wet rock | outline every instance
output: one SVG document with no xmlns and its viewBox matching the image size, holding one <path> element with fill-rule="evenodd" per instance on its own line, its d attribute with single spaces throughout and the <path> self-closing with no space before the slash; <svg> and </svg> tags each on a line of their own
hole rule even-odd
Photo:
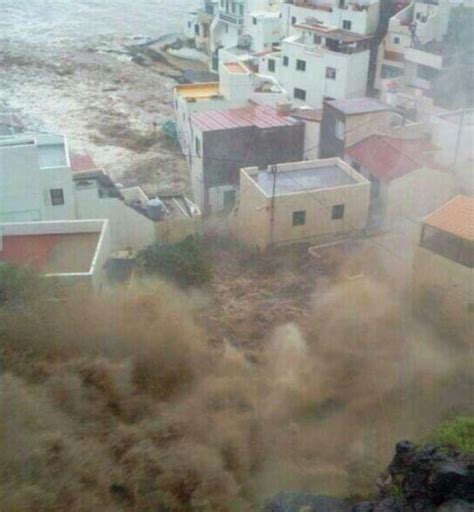
<svg viewBox="0 0 474 512">
<path fill-rule="evenodd" d="M 474 504 L 463 500 L 453 500 L 444 503 L 436 509 L 436 512 L 474 512 Z"/>
<path fill-rule="evenodd" d="M 379 503 L 378 503 L 374 509 L 374 512 L 403 512 L 404 508 L 403 507 L 398 500 L 395 499 L 391 497 L 383 500 Z"/>
<path fill-rule="evenodd" d="M 459 498 L 464 498 L 465 490 L 468 488 L 469 472 L 466 466 L 460 462 L 448 461 L 438 466 L 438 467 L 432 474 L 430 480 L 430 486 L 433 494 L 433 498 L 436 502 L 445 501 L 446 499 Z"/>
<path fill-rule="evenodd" d="M 375 508 L 374 504 L 370 502 L 363 502 L 356 505 L 352 508 L 351 512 L 374 512 L 374 508 Z"/>
<path fill-rule="evenodd" d="M 350 507 L 343 501 L 339 499 L 302 493 L 292 493 L 288 492 L 279 494 L 265 504 L 262 512 L 346 512 L 350 512 Z"/>
</svg>

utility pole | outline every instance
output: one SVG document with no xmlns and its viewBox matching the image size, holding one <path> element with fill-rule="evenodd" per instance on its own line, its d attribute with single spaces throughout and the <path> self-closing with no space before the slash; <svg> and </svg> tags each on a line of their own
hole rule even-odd
<svg viewBox="0 0 474 512">
<path fill-rule="evenodd" d="M 459 129 L 458 130 L 456 146 L 454 159 L 453 166 L 453 170 L 455 171 L 458 159 L 458 155 L 460 147 L 461 141 L 462 131 L 464 123 L 465 109 L 462 109 L 460 115 Z"/>
<path fill-rule="evenodd" d="M 277 171 L 277 165 L 273 163 L 270 167 L 273 178 L 272 193 L 270 210 L 270 225 L 271 229 L 270 234 L 270 243 L 273 250 L 274 244 L 274 238 L 275 216 L 275 199 L 276 193 Z"/>
</svg>

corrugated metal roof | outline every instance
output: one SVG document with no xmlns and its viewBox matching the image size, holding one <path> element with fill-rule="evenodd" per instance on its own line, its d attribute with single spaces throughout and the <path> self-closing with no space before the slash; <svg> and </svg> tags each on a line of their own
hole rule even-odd
<svg viewBox="0 0 474 512">
<path fill-rule="evenodd" d="M 386 111 L 394 111 L 393 107 L 383 103 L 380 101 L 372 98 L 364 97 L 359 98 L 336 100 L 332 100 L 326 101 L 330 106 L 339 110 L 346 115 L 350 115 Z"/>
<path fill-rule="evenodd" d="M 203 132 L 231 129 L 255 126 L 262 129 L 296 125 L 301 123 L 301 121 L 280 113 L 272 107 L 266 106 L 256 105 L 247 107 L 240 108 L 221 111 L 214 110 L 199 112 L 195 112 L 191 114 L 191 121 L 194 127 Z"/>
<path fill-rule="evenodd" d="M 460 195 L 451 200 L 439 209 L 424 219 L 424 224 L 428 225 L 456 236 L 470 241 L 474 241 L 474 198 Z"/>
<path fill-rule="evenodd" d="M 424 166 L 431 164 L 433 147 L 430 142 L 424 139 L 401 139 L 380 135 L 372 135 L 353 145 L 347 149 L 346 154 L 360 165 L 369 171 L 371 175 L 383 182 L 389 182 Z"/>
</svg>

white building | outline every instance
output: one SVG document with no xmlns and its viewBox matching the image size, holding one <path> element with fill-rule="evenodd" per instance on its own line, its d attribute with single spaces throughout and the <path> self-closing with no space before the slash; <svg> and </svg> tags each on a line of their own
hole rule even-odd
<svg viewBox="0 0 474 512">
<path fill-rule="evenodd" d="M 344 30 L 348 30 L 357 33 L 366 35 L 375 33 L 378 25 L 380 13 L 380 0 L 361 0 L 357 1 L 339 0 L 292 0 L 285 3 L 282 8 L 282 17 L 283 31 L 286 36 L 292 35 L 298 30 L 294 27 L 299 24 L 306 23 L 310 20 L 316 20 L 321 24 L 333 26 Z"/>
<path fill-rule="evenodd" d="M 136 207 L 133 200 L 127 201 L 125 197 L 135 197 L 126 189 L 119 189 L 107 174 L 99 169 L 90 169 L 73 172 L 66 140 L 61 136 L 46 134 L 21 134 L 10 136 L 0 137 L 0 222 L 24 222 L 61 220 L 108 219 L 112 250 L 129 249 L 139 250 L 154 242 L 161 231 L 155 224 L 169 220 L 166 216 L 157 220 L 144 208 Z M 195 214 L 189 216 L 190 224 L 195 225 Z M 148 199 L 140 188 L 142 198 Z"/>
<path fill-rule="evenodd" d="M 107 220 L 66 221 L 27 222 L 13 223 L 0 223 L 0 261 L 17 265 L 28 265 L 37 269 L 41 274 L 50 279 L 55 280 L 62 286 L 80 286 L 97 292 L 101 291 L 106 280 L 106 263 L 111 252 L 110 236 Z"/>
<path fill-rule="evenodd" d="M 23 222 L 44 220 L 75 219 L 75 204 L 74 187 L 66 143 L 62 136 L 41 134 L 37 135 L 25 134 L 0 137 L 0 222 Z"/>
<path fill-rule="evenodd" d="M 210 53 L 210 40 L 211 26 L 218 10 L 219 0 L 204 0 L 202 8 L 188 11 L 185 21 L 184 31 L 186 39 L 194 44 L 196 48 L 207 53 Z"/>
<path fill-rule="evenodd" d="M 259 52 L 269 48 L 280 41 L 282 33 L 280 18 L 282 0 L 220 0 L 217 14 L 211 26 L 211 49 L 214 53 L 212 68 L 218 70 L 219 54 L 219 49 L 241 46 L 249 52 Z"/>
<path fill-rule="evenodd" d="M 314 108 L 321 108 L 324 99 L 344 99 L 365 96 L 368 76 L 370 52 L 369 47 L 369 37 L 333 27 L 324 26 L 313 23 L 294 25 L 297 33 L 283 40 L 281 52 L 270 54 L 261 58 L 260 63 L 260 71 L 275 77 L 289 93 L 293 101 L 298 104 L 306 104 Z"/>
</svg>

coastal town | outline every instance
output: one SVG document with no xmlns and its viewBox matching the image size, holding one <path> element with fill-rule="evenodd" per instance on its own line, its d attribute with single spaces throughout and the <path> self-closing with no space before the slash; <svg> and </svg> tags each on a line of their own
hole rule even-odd
<svg viewBox="0 0 474 512">
<path fill-rule="evenodd" d="M 69 510 L 272 512 L 468 512 L 472 510 L 472 460 L 454 450 L 456 476 L 462 481 L 451 494 L 432 494 L 420 505 L 406 489 L 407 502 L 396 504 L 396 463 L 415 464 L 408 456 L 424 448 L 401 444 L 375 499 L 360 506 L 368 483 L 388 464 L 394 443 L 406 436 L 426 441 L 426 428 L 458 414 L 472 422 L 474 303 L 474 0 L 203 0 L 181 14 L 181 33 L 91 38 L 75 50 L 32 43 L 23 56 L 21 41 L 0 45 L 0 380 L 5 368 L 28 382 L 55 390 L 53 378 L 74 375 L 61 392 L 61 414 L 69 414 L 71 396 L 89 403 L 74 413 L 82 425 L 69 436 L 81 444 L 87 436 L 110 447 L 102 460 L 112 461 L 106 501 L 90 498 L 96 506 Z M 24 346 L 34 329 L 54 344 L 44 361 Z M 18 335 L 21 356 L 15 355 L 16 327 L 24 316 L 26 326 Z M 12 506 L 5 512 L 62 510 L 52 507 L 24 508 Z M 73 337 L 65 356 L 56 336 Z M 123 339 L 127 336 L 139 347 L 141 360 Z M 154 480 L 162 482 L 164 494 L 154 496 Z M 288 464 L 283 477 L 277 472 L 282 456 Z M 324 506 L 319 494 L 338 496 Z M 277 493 L 309 492 L 290 499 Z M 81 330 L 88 341 L 82 357 Z M 101 408 L 88 415 L 96 398 Z M 157 462 L 165 454 L 167 468 Z M 338 501 L 349 494 L 354 502 Z"/>
</svg>

